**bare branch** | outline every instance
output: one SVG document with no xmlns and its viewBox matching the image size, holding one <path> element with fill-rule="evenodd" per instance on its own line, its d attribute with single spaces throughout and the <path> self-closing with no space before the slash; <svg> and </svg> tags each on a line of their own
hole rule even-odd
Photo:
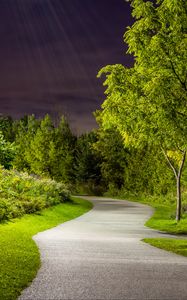
<svg viewBox="0 0 187 300">
<path fill-rule="evenodd" d="M 178 176 L 177 171 L 176 169 L 169 158 L 167 154 L 161 146 L 161 148 L 163 153 L 169 165 L 173 171 L 176 178 L 177 180 Z"/>
<path fill-rule="evenodd" d="M 186 151 L 187 150 L 183 151 L 183 156 L 179 169 L 178 175 L 180 178 L 184 164 L 186 157 Z"/>
<path fill-rule="evenodd" d="M 184 154 L 184 150 L 183 150 L 177 145 L 176 145 L 178 150 L 183 154 Z"/>
</svg>

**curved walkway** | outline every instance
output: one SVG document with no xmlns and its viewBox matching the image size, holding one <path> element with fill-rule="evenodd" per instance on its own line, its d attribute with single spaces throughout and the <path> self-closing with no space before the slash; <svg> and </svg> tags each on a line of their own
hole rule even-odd
<svg viewBox="0 0 187 300">
<path fill-rule="evenodd" d="M 85 299 L 89 300 L 96 299 L 111 299 L 115 300 L 122 299 L 130 300 L 159 299 L 165 300 L 170 299 L 178 300 L 187 299 L 187 258 L 158 249 L 139 241 L 143 238 L 148 237 L 168 236 L 147 228 L 143 225 L 152 213 L 152 209 L 148 206 L 137 203 L 106 198 L 84 197 L 94 202 L 94 208 L 89 212 L 78 218 L 36 235 L 34 239 L 39 247 L 41 254 L 42 266 L 31 286 L 24 290 L 19 300 L 33 299 L 32 300 L 72 299 L 80 300 Z"/>
</svg>

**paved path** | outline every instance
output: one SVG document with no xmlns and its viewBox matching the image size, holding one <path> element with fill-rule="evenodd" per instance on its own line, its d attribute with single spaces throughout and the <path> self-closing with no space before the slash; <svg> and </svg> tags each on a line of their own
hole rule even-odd
<svg viewBox="0 0 187 300">
<path fill-rule="evenodd" d="M 78 218 L 46 231 L 38 234 L 34 238 L 41 251 L 42 266 L 30 287 L 24 290 L 20 298 L 21 300 L 30 299 L 34 300 L 71 299 L 81 300 L 104 299 L 137 299 L 141 300 L 148 299 L 171 299 L 179 300 L 187 299 L 187 258 L 170 253 L 153 247 L 140 241 L 141 238 L 148 237 L 165 236 L 143 226 L 144 223 L 152 213 L 152 209 L 147 206 L 132 202 L 108 199 L 86 197 L 92 200 L 95 206 L 93 210 Z"/>
</svg>

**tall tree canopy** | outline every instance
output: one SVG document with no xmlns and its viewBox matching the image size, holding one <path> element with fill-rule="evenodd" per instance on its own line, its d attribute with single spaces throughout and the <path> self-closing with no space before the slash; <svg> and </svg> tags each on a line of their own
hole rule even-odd
<svg viewBox="0 0 187 300">
<path fill-rule="evenodd" d="M 13 164 L 14 168 L 15 168 L 20 171 L 31 171 L 30 160 L 29 158 L 32 157 L 31 148 L 31 142 L 32 142 L 37 131 L 40 125 L 40 121 L 36 119 L 34 115 L 29 115 L 31 116 L 25 116 L 19 120 L 14 121 L 13 126 L 13 130 L 15 137 L 15 142 L 17 150 L 17 153 L 14 159 Z"/>
<path fill-rule="evenodd" d="M 20 171 L 25 171 L 42 176 L 50 177 L 58 181 L 71 182 L 74 180 L 74 156 L 76 139 L 72 132 L 66 119 L 62 116 L 58 123 L 54 126 L 53 122 L 49 115 L 47 115 L 42 119 L 36 119 L 34 115 L 26 116 L 20 120 L 15 121 L 13 124 L 13 130 L 15 137 L 15 143 L 17 151 L 15 158 L 14 156 L 13 166 Z"/>
<path fill-rule="evenodd" d="M 49 152 L 49 157 L 51 169 L 51 177 L 58 181 L 69 182 L 73 183 L 75 179 L 74 170 L 74 164 L 75 166 L 74 158 L 75 152 L 76 138 L 73 134 L 67 121 L 64 116 L 62 116 L 57 127 L 54 128 L 53 143 L 51 140 Z"/>
<path fill-rule="evenodd" d="M 106 99 L 102 105 L 103 111 L 96 113 L 102 121 L 102 125 L 107 129 L 115 125 L 122 135 L 126 144 L 132 144 L 137 147 L 142 147 L 146 144 L 158 147 L 162 150 L 169 164 L 175 175 L 177 184 L 177 206 L 176 219 L 180 221 L 181 211 L 181 192 L 180 183 L 182 170 L 185 160 L 187 145 L 187 2 L 184 0 L 159 0 L 155 1 L 137 0 L 131 0 L 132 14 L 135 20 L 134 24 L 128 29 L 124 36 L 125 41 L 128 45 L 128 53 L 133 54 L 135 60 L 134 65 L 131 69 L 121 65 L 108 66 L 102 69 L 98 75 L 106 74 L 106 80 L 104 84 L 107 87 L 106 92 Z"/>
</svg>

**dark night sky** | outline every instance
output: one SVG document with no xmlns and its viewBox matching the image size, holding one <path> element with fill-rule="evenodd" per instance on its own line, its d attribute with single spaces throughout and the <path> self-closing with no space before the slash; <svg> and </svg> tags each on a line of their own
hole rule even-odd
<svg viewBox="0 0 187 300">
<path fill-rule="evenodd" d="M 126 26 L 132 23 L 129 4 L 123 0 L 0 0 L 0 113 L 11 115 L 16 118 L 24 115 L 33 113 L 38 117 L 48 113 L 54 117 L 60 114 L 65 114 L 71 122 L 72 126 L 78 133 L 89 130 L 96 126 L 92 112 L 99 108 L 104 99 L 102 82 L 96 78 L 97 73 L 100 68 L 108 64 L 121 63 L 129 65 L 132 60 L 125 53 L 126 49 L 123 40 L 123 36 Z"/>
</svg>

